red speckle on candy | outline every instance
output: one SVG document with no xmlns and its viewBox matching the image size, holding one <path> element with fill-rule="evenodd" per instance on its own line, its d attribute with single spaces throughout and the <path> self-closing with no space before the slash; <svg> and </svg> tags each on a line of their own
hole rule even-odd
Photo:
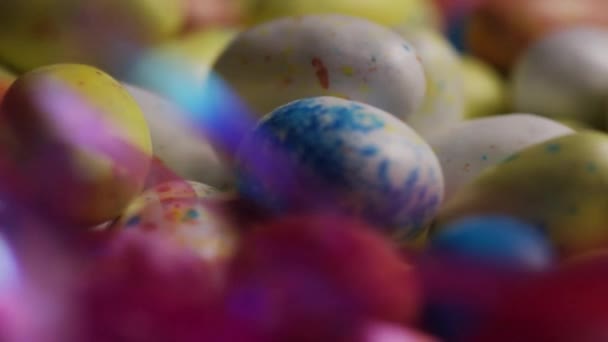
<svg viewBox="0 0 608 342">
<path fill-rule="evenodd" d="M 323 62 L 320 58 L 316 57 L 312 59 L 312 66 L 316 68 L 315 69 L 316 75 L 322 88 L 327 89 L 329 88 L 329 74 L 327 69 Z"/>
</svg>

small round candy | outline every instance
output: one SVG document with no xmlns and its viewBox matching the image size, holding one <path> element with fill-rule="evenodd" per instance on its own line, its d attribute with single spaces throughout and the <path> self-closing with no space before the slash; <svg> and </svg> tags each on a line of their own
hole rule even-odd
<svg viewBox="0 0 608 342">
<path fill-rule="evenodd" d="M 295 101 L 277 109 L 262 119 L 254 131 L 244 140 L 238 156 L 239 168 L 239 188 L 242 193 L 267 206 L 281 210 L 313 209 L 318 210 L 343 210 L 358 215 L 362 215 L 376 224 L 409 237 L 417 236 L 433 216 L 441 202 L 443 193 L 443 175 L 436 157 L 428 145 L 408 126 L 391 115 L 379 109 L 360 103 L 332 97 L 319 97 Z"/>
<path fill-rule="evenodd" d="M 120 219 L 115 223 L 116 227 L 131 230 L 151 231 L 160 233 L 178 244 L 199 254 L 202 258 L 212 261 L 220 261 L 232 254 L 235 244 L 235 232 L 227 220 L 222 216 L 213 200 L 220 200 L 227 196 L 206 185 L 189 181 L 174 181 L 160 184 L 139 196 L 127 209 Z"/>
<path fill-rule="evenodd" d="M 317 96 L 335 96 L 370 104 L 405 120 L 418 109 L 424 97 L 426 83 L 423 68 L 413 47 L 394 32 L 386 28 L 360 18 L 327 14 L 282 18 L 253 27 L 239 35 L 217 61 L 215 69 L 255 112 L 260 117 L 286 103 L 299 99 Z"/>
<path fill-rule="evenodd" d="M 489 264 L 493 266 L 529 270 L 544 270 L 552 265 L 554 256 L 552 248 L 543 235 L 533 226 L 512 218 L 497 216 L 482 216 L 464 219 L 444 227 L 431 239 L 430 250 L 434 253 L 438 253 L 461 258 L 480 264 Z"/>
<path fill-rule="evenodd" d="M 608 61 L 605 57 L 608 53 L 608 29 L 592 28 L 574 28 L 557 32 L 546 37 L 535 44 L 521 57 L 514 70 L 513 83 L 513 98 L 515 110 L 529 112 L 549 117 L 576 120 L 597 128 L 603 128 L 605 123 L 605 100 L 608 93 Z"/>
<path fill-rule="evenodd" d="M 512 154 L 532 145 L 548 140 L 555 137 L 574 133 L 574 131 L 566 126 L 552 120 L 535 115 L 523 114 L 511 114 L 470 120 L 462 122 L 430 138 L 429 143 L 433 148 L 442 166 L 445 182 L 445 201 L 449 200 L 459 189 L 474 179 L 484 170 L 501 162 Z"/>
</svg>

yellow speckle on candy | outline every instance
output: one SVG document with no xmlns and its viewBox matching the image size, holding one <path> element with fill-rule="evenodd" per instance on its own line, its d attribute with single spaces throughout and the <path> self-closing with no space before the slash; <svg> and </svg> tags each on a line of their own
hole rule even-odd
<svg viewBox="0 0 608 342">
<path fill-rule="evenodd" d="M 343 68 L 342 66 L 342 72 L 345 76 L 349 76 L 350 77 L 354 75 L 354 69 L 352 67 L 348 66 L 344 66 Z"/>
</svg>

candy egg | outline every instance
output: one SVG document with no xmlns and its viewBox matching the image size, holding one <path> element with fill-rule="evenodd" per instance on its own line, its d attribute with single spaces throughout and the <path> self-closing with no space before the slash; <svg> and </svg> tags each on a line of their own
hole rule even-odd
<svg viewBox="0 0 608 342">
<path fill-rule="evenodd" d="M 448 41 L 432 30 L 413 29 L 406 27 L 402 27 L 395 30 L 414 46 L 422 61 L 427 82 L 426 94 L 421 108 L 414 114 L 407 119 L 408 124 L 424 137 L 455 124 L 463 119 L 464 101 L 462 92 L 463 82 L 460 61 L 456 51 L 452 48 Z"/>
<path fill-rule="evenodd" d="M 467 118 L 474 118 L 499 114 L 508 112 L 507 86 L 506 83 L 496 71 L 482 61 L 474 57 L 468 56 L 462 57 L 462 70 L 464 81 L 465 112 L 464 116 Z"/>
<path fill-rule="evenodd" d="M 339 15 L 312 15 L 310 16 L 283 18 L 254 27 L 238 36 L 218 60 L 215 69 L 260 117 L 284 104 L 298 99 L 317 96 L 335 96 L 370 104 L 406 120 L 418 109 L 423 100 L 425 89 L 424 70 L 412 46 L 391 30 L 362 19 Z"/>
<path fill-rule="evenodd" d="M 234 252 L 236 237 L 235 232 L 227 219 L 223 218 L 218 205 L 226 195 L 204 184 L 188 181 L 173 181 L 160 184 L 153 188 L 146 191 L 132 202 L 114 226 L 121 229 L 157 232 L 173 241 L 179 245 L 193 251 L 207 261 L 222 261 Z"/>
<path fill-rule="evenodd" d="M 440 212 L 438 221 L 445 224 L 467 216 L 486 214 L 501 214 L 513 216 L 535 225 L 547 233 L 560 251 L 567 255 L 584 253 L 599 247 L 604 247 L 608 240 L 608 172 L 608 134 L 585 132 L 558 137 L 527 148 L 511 156 L 501 164 L 486 171 L 475 180 L 464 187 L 447 202 Z"/>
<path fill-rule="evenodd" d="M 429 139 L 429 143 L 433 148 L 441 164 L 445 181 L 445 202 L 449 199 L 462 187 L 474 179 L 485 169 L 499 163 L 512 154 L 537 143 L 559 136 L 575 132 L 566 126 L 546 118 L 527 114 L 512 114 L 501 116 L 482 118 L 463 122 Z"/>
<path fill-rule="evenodd" d="M 509 71 L 521 56 L 522 52 L 544 36 L 573 26 L 608 26 L 608 3 L 603 0 L 520 0 L 483 0 L 473 12 L 469 20 L 466 36 L 467 44 L 473 53 L 503 71 Z"/>
<path fill-rule="evenodd" d="M 589 28 L 576 28 L 557 32 L 546 37 L 530 48 L 521 58 L 515 68 L 513 78 L 513 100 L 515 109 L 519 111 L 531 112 L 550 117 L 577 120 L 597 128 L 603 128 L 605 123 L 604 104 L 608 88 L 608 61 L 605 57 L 608 53 L 608 30 Z"/>
<path fill-rule="evenodd" d="M 0 108 L 3 114 L 0 128 L 3 133 L 0 147 L 4 152 L 4 165 L 1 180 L 6 189 L 48 215 L 77 224 L 94 225 L 116 218 L 124 208 L 142 189 L 148 170 L 151 147 L 149 131 L 141 111 L 129 93 L 116 81 L 96 68 L 80 65 L 64 64 L 39 68 L 22 75 L 10 87 Z"/>
<path fill-rule="evenodd" d="M 474 263 L 491 265 L 497 267 L 528 270 L 545 270 L 553 264 L 554 253 L 552 247 L 541 233 L 535 230 L 533 226 L 508 217 L 494 216 L 483 216 L 461 220 L 444 228 L 432 238 L 430 245 L 431 252 L 453 257 L 461 258 Z"/>
<path fill-rule="evenodd" d="M 312 210 L 343 211 L 362 216 L 402 238 L 413 239 L 422 232 L 440 205 L 443 193 L 443 176 L 438 162 L 430 147 L 408 126 L 386 112 L 369 105 L 332 97 L 318 97 L 295 101 L 277 109 L 263 118 L 255 129 L 243 142 L 238 157 L 239 189 L 245 195 L 270 208 L 282 211 Z"/>
<path fill-rule="evenodd" d="M 34 0 L 25 2 L 17 0 L 2 0 L 0 4 L 0 20 L 3 24 L 0 34 L 0 58 L 9 65 L 20 70 L 26 70 L 54 63 L 74 62 L 95 65 L 114 72 L 122 72 L 130 63 L 135 51 L 142 47 L 164 40 L 179 31 L 183 23 L 181 5 L 178 0 L 126 0 L 90 0 L 86 1 L 74 0 Z"/>
<path fill-rule="evenodd" d="M 169 101 L 155 94 L 131 85 L 124 85 L 140 106 L 150 129 L 151 138 L 154 154 L 172 171 L 184 178 L 211 185 L 221 189 L 231 187 L 234 183 L 232 174 L 227 165 L 213 148 L 210 142 L 202 132 L 197 132 L 187 120 L 187 116 L 175 105 Z"/>
<path fill-rule="evenodd" d="M 217 313 L 221 294 L 220 290 L 225 281 L 216 269 L 203 262 L 194 254 L 180 248 L 159 236 L 135 231 L 127 231 L 120 234 L 104 248 L 103 252 L 83 271 L 73 272 L 72 277 L 77 276 L 70 299 L 58 312 L 69 311 L 60 321 L 72 333 L 69 338 L 64 340 L 97 342 L 110 341 L 221 341 L 206 338 L 210 318 Z M 69 317 L 69 324 L 64 323 Z"/>
<path fill-rule="evenodd" d="M 433 27 L 437 27 L 439 20 L 437 9 L 431 1 L 421 0 L 383 0 L 361 1 L 339 0 L 292 0 L 288 2 L 277 0 L 253 0 L 248 11 L 251 22 L 257 23 L 288 16 L 300 16 L 304 15 L 336 13 L 364 18 L 388 26 L 393 26 L 405 24 Z"/>
<path fill-rule="evenodd" d="M 415 320 L 420 304 L 420 291 L 416 272 L 409 260 L 399 255 L 391 243 L 373 231 L 371 227 L 358 221 L 342 217 L 319 215 L 296 215 L 274 220 L 249 232 L 244 237 L 240 248 L 230 265 L 226 307 L 230 308 L 230 314 L 258 330 L 265 341 L 367 341 L 353 338 L 369 319 L 395 324 L 406 324 Z M 242 308 L 243 302 L 254 300 L 256 305 Z"/>
</svg>

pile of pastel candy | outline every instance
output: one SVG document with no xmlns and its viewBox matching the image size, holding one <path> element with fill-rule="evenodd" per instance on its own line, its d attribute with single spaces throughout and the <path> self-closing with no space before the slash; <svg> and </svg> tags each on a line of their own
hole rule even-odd
<svg viewBox="0 0 608 342">
<path fill-rule="evenodd" d="M 178 342 L 353 341 L 357 342 L 490 341 L 608 341 L 608 67 L 608 1 L 597 0 L 1 0 L 0 5 L 0 178 L 0 342 Z"/>
</svg>

